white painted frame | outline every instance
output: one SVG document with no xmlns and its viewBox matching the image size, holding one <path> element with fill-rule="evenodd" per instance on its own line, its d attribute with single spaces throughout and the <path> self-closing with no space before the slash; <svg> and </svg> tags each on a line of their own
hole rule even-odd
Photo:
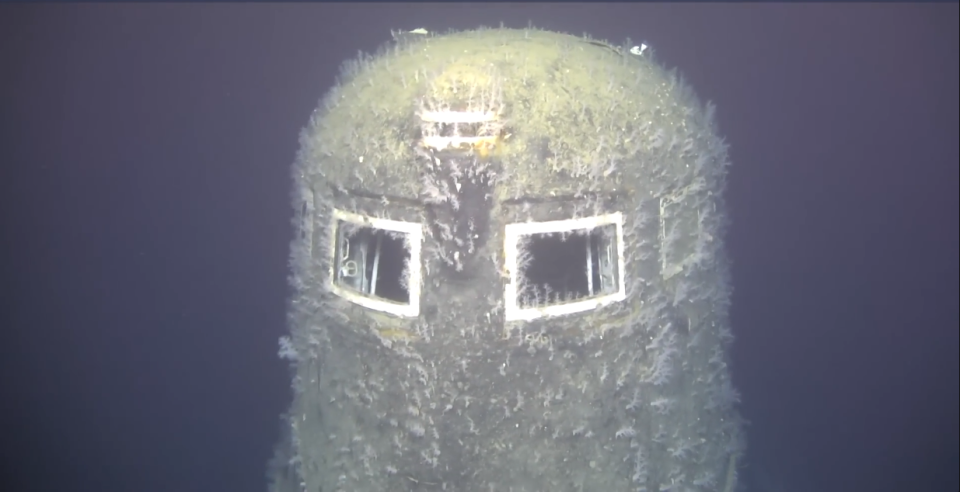
<svg viewBox="0 0 960 492">
<path fill-rule="evenodd" d="M 497 120 L 497 114 L 487 111 L 475 112 L 465 111 L 423 111 L 418 114 L 423 123 L 444 123 L 448 124 L 461 123 L 485 123 Z M 422 137 L 423 144 L 434 149 L 441 150 L 453 147 L 457 148 L 464 145 L 475 146 L 479 144 L 496 141 L 496 136 L 467 137 L 457 136 L 446 137 L 434 135 L 427 135 Z"/>
<path fill-rule="evenodd" d="M 419 113 L 420 119 L 425 122 L 442 123 L 477 123 L 488 122 L 497 120 L 497 115 L 492 112 L 451 111 L 423 111 Z"/>
<path fill-rule="evenodd" d="M 423 229 L 421 223 L 416 223 L 377 218 L 334 209 L 332 216 L 332 230 L 330 246 L 330 259 L 329 281 L 331 291 L 349 301 L 373 310 L 385 312 L 401 317 L 415 317 L 419 315 L 419 306 L 422 274 L 421 269 L 421 255 L 423 236 Z M 410 257 L 408 266 L 409 272 L 408 287 L 409 303 L 404 304 L 365 295 L 339 285 L 336 280 L 336 276 L 339 260 L 336 256 L 340 220 L 361 226 L 407 234 L 405 244 L 409 246 Z"/>
<path fill-rule="evenodd" d="M 624 300 L 626 296 L 623 230 L 623 217 L 621 212 L 585 218 L 540 222 L 514 223 L 505 226 L 504 252 L 505 266 L 509 272 L 509 281 L 505 287 L 504 300 L 505 320 L 510 321 L 527 321 L 544 317 L 562 316 L 599 308 L 606 305 Z M 616 233 L 618 283 L 616 292 L 578 301 L 539 307 L 520 308 L 517 298 L 517 287 L 519 282 L 518 247 L 520 236 L 535 234 L 571 232 L 579 230 L 588 230 L 611 224 L 615 225 Z"/>
</svg>

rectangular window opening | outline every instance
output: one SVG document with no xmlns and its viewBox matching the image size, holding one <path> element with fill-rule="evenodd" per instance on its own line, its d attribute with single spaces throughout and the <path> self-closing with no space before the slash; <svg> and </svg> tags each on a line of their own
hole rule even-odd
<svg viewBox="0 0 960 492">
<path fill-rule="evenodd" d="M 625 298 L 623 275 L 622 215 L 617 213 L 598 217 L 547 222 L 513 224 L 507 225 L 505 250 L 510 277 L 506 290 L 507 319 L 532 319 L 545 316 L 558 316 L 597 308 Z"/>
<path fill-rule="evenodd" d="M 336 210 L 332 270 L 333 288 L 334 292 L 351 301 L 369 308 L 404 316 L 417 316 L 419 304 L 421 228 L 419 224 L 366 217 Z"/>
</svg>

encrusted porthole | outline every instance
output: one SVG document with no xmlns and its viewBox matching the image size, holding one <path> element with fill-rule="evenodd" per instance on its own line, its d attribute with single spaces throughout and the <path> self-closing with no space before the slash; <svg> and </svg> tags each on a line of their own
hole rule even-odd
<svg viewBox="0 0 960 492">
<path fill-rule="evenodd" d="M 595 217 L 555 221 L 508 224 L 505 229 L 505 264 L 509 274 L 509 281 L 505 289 L 505 314 L 507 320 L 527 320 L 548 316 L 559 316 L 593 309 L 625 299 L 622 224 L 622 214 L 614 213 Z"/>
<path fill-rule="evenodd" d="M 368 308 L 406 317 L 418 316 L 421 272 L 420 261 L 422 237 L 421 224 L 376 218 L 335 210 L 331 268 L 332 290 L 343 298 Z"/>
</svg>

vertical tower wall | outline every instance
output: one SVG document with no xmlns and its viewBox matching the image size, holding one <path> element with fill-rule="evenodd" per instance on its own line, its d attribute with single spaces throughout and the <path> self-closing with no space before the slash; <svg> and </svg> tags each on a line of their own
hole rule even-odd
<svg viewBox="0 0 960 492">
<path fill-rule="evenodd" d="M 272 491 L 547 490 L 733 491 L 737 459 L 743 446 L 726 356 L 729 343 L 729 271 L 723 248 L 726 147 L 715 132 L 711 107 L 700 105 L 687 87 L 644 55 L 602 42 L 537 30 L 487 29 L 436 36 L 406 35 L 377 54 L 348 62 L 339 85 L 330 91 L 304 131 L 293 177 L 296 236 L 292 245 L 290 335 L 281 340 L 281 355 L 292 362 L 294 401 L 284 422 L 288 435 L 271 467 Z"/>
</svg>

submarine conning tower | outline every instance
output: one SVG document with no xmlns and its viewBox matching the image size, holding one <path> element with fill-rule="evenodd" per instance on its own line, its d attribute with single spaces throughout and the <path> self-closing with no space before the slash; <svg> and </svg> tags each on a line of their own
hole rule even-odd
<svg viewBox="0 0 960 492">
<path fill-rule="evenodd" d="M 716 132 L 712 106 L 701 104 L 677 75 L 660 67 L 645 46 L 620 45 L 531 28 L 477 30 L 436 35 L 421 30 L 398 34 L 378 52 L 349 61 L 303 131 L 293 173 L 294 237 L 291 248 L 289 334 L 280 340 L 280 354 L 291 364 L 293 398 L 269 475 L 271 492 L 496 491 L 562 491 L 733 492 L 744 443 L 729 366 L 731 282 L 723 244 L 726 216 L 723 194 L 728 161 L 726 145 Z"/>
</svg>

